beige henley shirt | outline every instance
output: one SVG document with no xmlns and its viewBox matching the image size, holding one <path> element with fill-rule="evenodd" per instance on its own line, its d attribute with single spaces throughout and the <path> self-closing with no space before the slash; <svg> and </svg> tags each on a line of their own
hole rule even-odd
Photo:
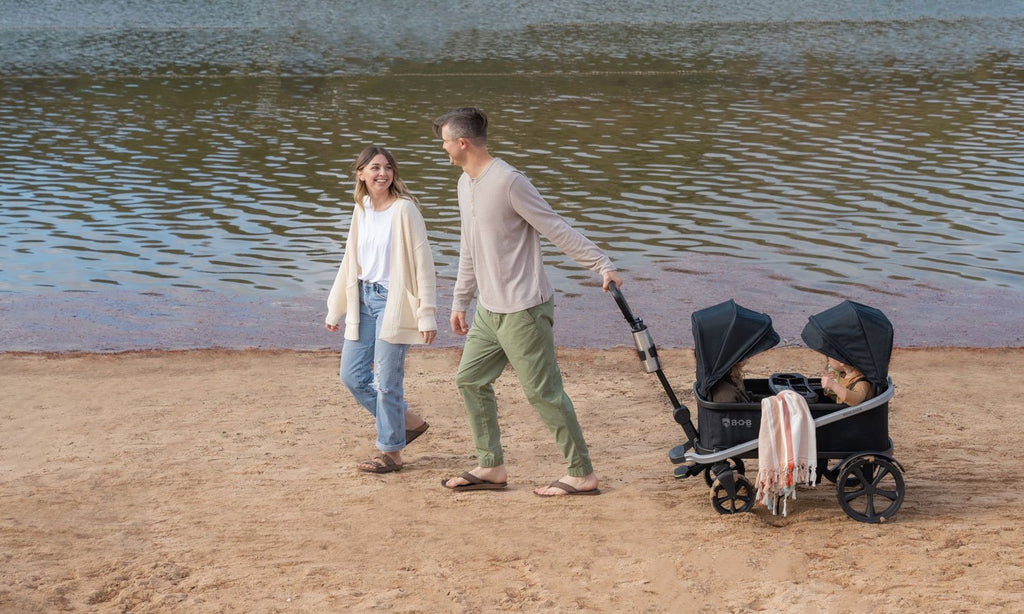
<svg viewBox="0 0 1024 614">
<path fill-rule="evenodd" d="M 617 269 L 608 257 L 591 241 L 574 229 L 551 208 L 525 175 L 501 159 L 495 158 L 477 178 L 471 178 L 464 172 L 458 181 L 458 196 L 461 219 L 461 234 L 459 268 L 454 291 L 452 311 L 467 311 L 475 294 L 483 307 L 494 313 L 514 313 L 542 304 L 552 297 L 553 289 L 544 271 L 540 242 L 541 234 L 578 264 L 599 274 Z"/>
</svg>

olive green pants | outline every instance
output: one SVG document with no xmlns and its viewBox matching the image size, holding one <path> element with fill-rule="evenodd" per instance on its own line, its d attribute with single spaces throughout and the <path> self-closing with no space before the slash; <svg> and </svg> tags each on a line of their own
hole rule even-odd
<svg viewBox="0 0 1024 614">
<path fill-rule="evenodd" d="M 467 338 L 456 378 L 456 382 L 464 401 L 481 467 L 495 467 L 504 463 L 493 383 L 501 374 L 507 364 L 511 364 L 517 375 L 527 399 L 537 411 L 552 433 L 568 464 L 568 475 L 576 477 L 584 477 L 594 472 L 588 450 L 571 401 L 565 392 L 554 346 L 553 321 L 554 299 L 520 312 L 505 314 L 493 313 L 478 305 Z"/>
</svg>

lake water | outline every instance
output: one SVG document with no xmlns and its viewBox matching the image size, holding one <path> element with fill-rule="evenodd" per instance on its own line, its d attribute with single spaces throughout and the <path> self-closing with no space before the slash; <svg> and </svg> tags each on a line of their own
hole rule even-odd
<svg viewBox="0 0 1024 614">
<path fill-rule="evenodd" d="M 1021 346 L 1024 342 L 1024 2 L 518 2 L 382 2 L 265 2 L 0 1 L 0 352 L 215 347 L 322 348 L 340 343 L 322 330 L 323 304 L 335 273 L 351 207 L 350 164 L 363 145 L 383 144 L 395 152 L 405 181 L 422 202 L 438 268 L 442 308 L 449 303 L 458 252 L 457 176 L 430 130 L 432 118 L 454 106 L 478 105 L 491 114 L 491 150 L 526 172 L 555 207 L 624 269 L 627 296 L 663 346 L 689 346 L 689 312 L 729 298 L 773 316 L 784 339 L 795 341 L 807 316 L 847 298 L 880 307 L 895 321 L 898 345 Z M 629 331 L 611 300 L 594 287 L 597 279 L 547 246 L 549 272 L 559 290 L 559 343 L 575 347 L 630 344 Z M 442 329 L 440 345 L 461 343 Z"/>
</svg>

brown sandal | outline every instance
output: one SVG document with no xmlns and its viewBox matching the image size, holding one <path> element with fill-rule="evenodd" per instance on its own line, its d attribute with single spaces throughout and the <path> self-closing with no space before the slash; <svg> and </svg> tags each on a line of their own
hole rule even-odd
<svg viewBox="0 0 1024 614">
<path fill-rule="evenodd" d="M 424 421 L 423 424 L 415 429 L 405 429 L 406 445 L 410 444 L 413 441 L 426 432 L 430 425 Z"/>
<path fill-rule="evenodd" d="M 557 480 L 548 485 L 549 488 L 554 488 L 563 491 L 564 495 L 556 495 L 548 494 L 544 495 L 537 493 L 540 496 L 544 497 L 573 496 L 590 496 L 599 495 L 601 492 L 599 488 L 584 490 L 580 490 L 559 480 Z"/>
<path fill-rule="evenodd" d="M 387 455 L 382 454 L 367 461 L 363 461 L 357 465 L 358 469 L 365 472 L 380 474 L 400 471 L 403 467 L 403 465 L 398 464 Z"/>
<path fill-rule="evenodd" d="M 441 480 L 442 486 L 453 491 L 499 490 L 504 490 L 507 486 L 507 482 L 491 482 L 478 477 L 468 472 L 464 472 L 460 476 L 456 476 L 466 481 L 468 483 L 450 487 L 446 484 L 455 477 L 446 478 Z"/>
</svg>

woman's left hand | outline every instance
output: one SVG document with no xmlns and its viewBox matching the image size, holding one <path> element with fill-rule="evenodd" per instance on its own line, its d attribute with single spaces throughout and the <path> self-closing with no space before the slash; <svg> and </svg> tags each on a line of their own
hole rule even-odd
<svg viewBox="0 0 1024 614">
<path fill-rule="evenodd" d="M 436 331 L 420 331 L 421 336 L 424 341 L 427 345 L 432 343 L 436 336 Z"/>
</svg>

